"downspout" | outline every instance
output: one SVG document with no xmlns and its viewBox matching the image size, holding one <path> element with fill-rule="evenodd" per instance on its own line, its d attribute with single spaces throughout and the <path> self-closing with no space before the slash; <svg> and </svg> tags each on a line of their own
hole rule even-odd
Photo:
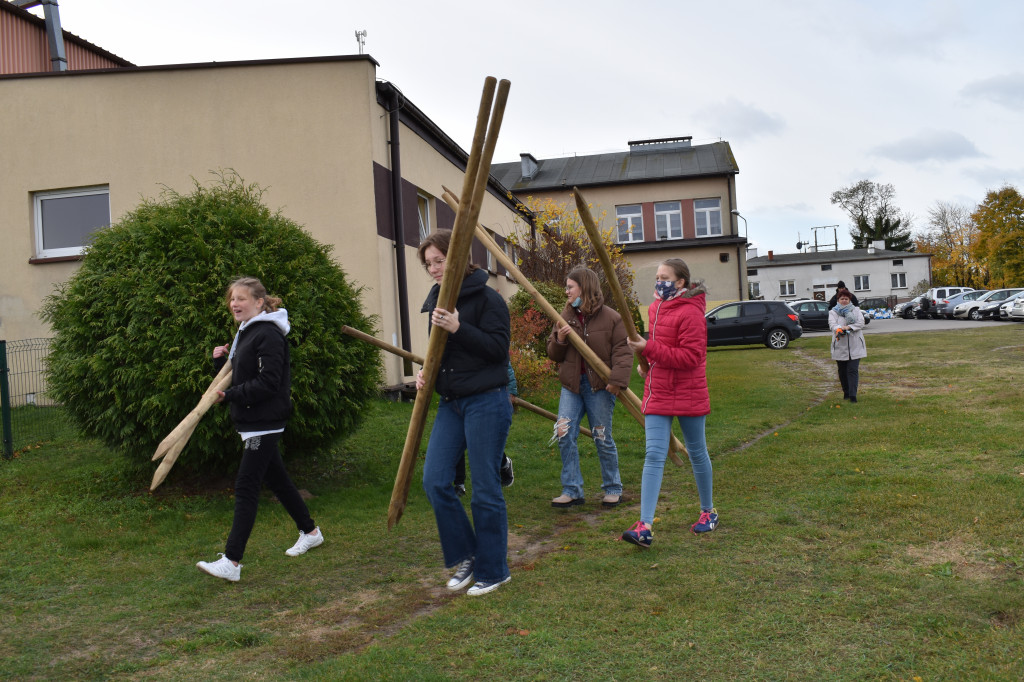
<svg viewBox="0 0 1024 682">
<path fill-rule="evenodd" d="M 746 240 L 742 246 L 737 243 L 737 276 L 738 296 L 737 300 L 741 301 L 746 300 L 743 284 L 743 269 L 745 265 L 745 259 L 740 256 L 744 253 L 747 245 Z M 735 174 L 728 177 L 729 201 L 731 222 L 734 230 L 734 234 L 738 236 L 738 227 L 737 216 L 731 213 L 732 208 L 736 208 L 735 200 Z"/>
<path fill-rule="evenodd" d="M 404 208 L 403 203 L 399 127 L 400 93 L 392 86 L 390 90 L 389 124 L 393 229 L 398 295 L 400 339 L 400 348 L 411 352 L 409 307 L 406 259 L 404 237 Z M 406 359 L 403 363 L 403 375 L 408 376 L 413 375 L 412 362 Z"/>
<path fill-rule="evenodd" d="M 59 14 L 58 4 L 56 0 L 14 0 L 13 4 L 24 9 L 41 5 L 43 6 L 46 31 L 48 38 L 49 51 L 51 64 L 51 71 L 58 72 L 66 71 L 68 67 Z"/>
</svg>

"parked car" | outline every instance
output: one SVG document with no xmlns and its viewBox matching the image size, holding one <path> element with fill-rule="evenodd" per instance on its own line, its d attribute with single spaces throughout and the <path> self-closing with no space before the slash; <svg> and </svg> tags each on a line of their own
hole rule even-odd
<svg viewBox="0 0 1024 682">
<path fill-rule="evenodd" d="M 789 306 L 797 313 L 800 325 L 803 329 L 810 331 L 826 331 L 829 329 L 828 320 L 828 314 L 829 310 L 827 302 L 814 300 L 806 300 L 797 302 L 789 302 Z"/>
<path fill-rule="evenodd" d="M 963 302 L 967 302 L 976 300 L 989 291 L 982 289 L 975 289 L 957 294 L 953 296 L 941 299 L 937 299 L 935 306 L 935 315 L 943 317 L 946 319 L 953 319 L 953 312 L 956 306 Z"/>
<path fill-rule="evenodd" d="M 913 319 L 915 316 L 915 308 L 919 308 L 921 301 L 925 299 L 925 294 L 922 294 L 908 301 L 896 304 L 893 309 L 893 317 L 902 317 L 905 319 Z"/>
<path fill-rule="evenodd" d="M 797 314 L 785 301 L 766 301 L 743 301 L 721 305 L 706 313 L 708 346 L 736 345 L 762 343 L 772 349 L 784 349 L 792 339 L 799 338 L 803 332 Z"/>
<path fill-rule="evenodd" d="M 998 308 L 998 315 L 994 316 L 994 319 L 1005 321 L 1009 320 L 1009 315 L 1010 311 L 1017 301 L 1024 298 L 1024 289 L 1022 291 L 1006 299 Z"/>
<path fill-rule="evenodd" d="M 1010 310 L 1009 317 L 1010 321 L 1024 321 L 1024 297 L 1018 297 L 1014 302 Z"/>
<path fill-rule="evenodd" d="M 884 297 L 865 297 L 859 301 L 859 306 L 862 310 L 883 309 L 889 309 L 888 300 Z"/>
<path fill-rule="evenodd" d="M 933 287 L 926 292 L 929 302 L 928 311 L 930 316 L 937 319 L 945 314 L 938 311 L 939 304 L 945 299 L 963 293 L 973 291 L 973 288 L 960 286 L 944 286 L 942 287 Z"/>
<path fill-rule="evenodd" d="M 977 299 L 973 301 L 962 302 L 954 308 L 954 317 L 958 319 L 964 319 L 979 320 L 984 319 L 979 309 L 984 305 L 990 303 L 1003 302 L 1010 296 L 1024 290 L 1020 289 L 997 289 L 990 291 Z M 998 306 L 995 306 L 996 314 L 998 314 Z"/>
</svg>

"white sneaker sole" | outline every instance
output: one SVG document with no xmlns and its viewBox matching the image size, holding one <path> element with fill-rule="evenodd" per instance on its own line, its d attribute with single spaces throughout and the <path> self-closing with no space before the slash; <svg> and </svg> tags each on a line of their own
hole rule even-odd
<svg viewBox="0 0 1024 682">
<path fill-rule="evenodd" d="M 212 571 L 208 569 L 208 562 L 198 562 L 196 565 L 199 570 L 211 576 L 233 582 L 238 582 L 240 579 L 240 575 L 223 575 Z M 240 563 L 239 568 L 243 567 Z"/>
</svg>

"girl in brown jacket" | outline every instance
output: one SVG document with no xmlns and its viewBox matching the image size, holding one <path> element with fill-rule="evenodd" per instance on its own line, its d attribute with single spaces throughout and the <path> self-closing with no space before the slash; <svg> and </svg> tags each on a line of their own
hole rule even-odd
<svg viewBox="0 0 1024 682">
<path fill-rule="evenodd" d="M 599 457 L 602 472 L 603 506 L 612 507 L 620 503 L 622 490 L 618 466 L 618 452 L 612 436 L 612 417 L 616 396 L 627 387 L 632 367 L 633 354 L 627 343 L 627 335 L 620 314 L 605 305 L 597 275 L 588 268 L 576 268 L 568 275 L 566 283 L 567 304 L 561 315 L 565 322 L 554 329 L 547 343 L 548 356 L 554 361 L 560 363 L 559 376 L 562 386 L 559 409 L 553 440 L 557 439 L 563 464 L 561 474 L 562 494 L 552 500 L 552 507 L 569 507 L 585 503 L 577 442 L 583 414 L 587 416 Z M 597 356 L 611 368 L 610 381 L 606 384 L 566 340 L 570 330 L 574 330 Z"/>
</svg>

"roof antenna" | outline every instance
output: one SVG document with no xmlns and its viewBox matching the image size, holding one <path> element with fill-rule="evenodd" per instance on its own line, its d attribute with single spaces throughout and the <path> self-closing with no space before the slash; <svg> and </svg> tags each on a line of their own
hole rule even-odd
<svg viewBox="0 0 1024 682">
<path fill-rule="evenodd" d="M 356 30 L 355 35 L 359 48 L 359 55 L 363 54 L 363 50 L 365 43 L 365 39 L 367 35 L 367 30 Z"/>
</svg>

